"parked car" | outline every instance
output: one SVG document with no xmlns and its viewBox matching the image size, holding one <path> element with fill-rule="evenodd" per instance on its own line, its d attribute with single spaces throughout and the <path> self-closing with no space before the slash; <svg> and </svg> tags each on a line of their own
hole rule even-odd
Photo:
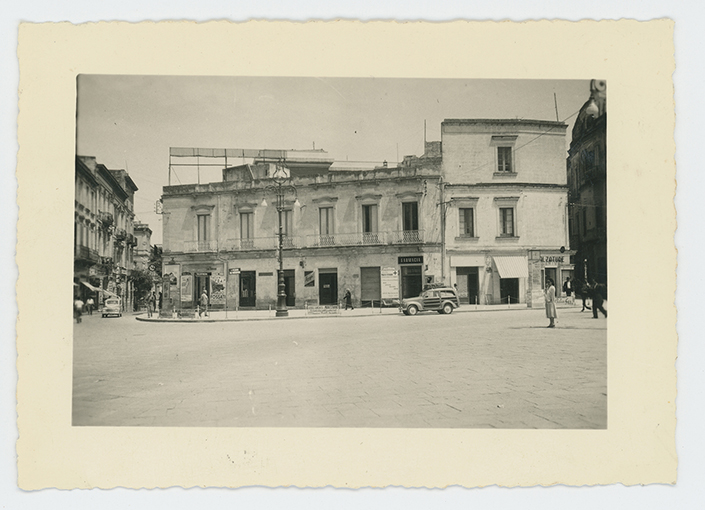
<svg viewBox="0 0 705 510">
<path fill-rule="evenodd" d="M 441 314 L 450 314 L 454 309 L 459 307 L 459 299 L 455 289 L 447 287 L 441 287 L 427 290 L 417 297 L 403 299 L 401 304 L 400 309 L 405 315 L 415 315 L 420 312 L 425 311 L 435 311 Z"/>
<path fill-rule="evenodd" d="M 102 310 L 102 317 L 104 318 L 110 315 L 113 315 L 118 317 L 122 317 L 122 306 L 121 299 L 117 298 L 110 298 L 105 300 L 103 309 Z"/>
</svg>

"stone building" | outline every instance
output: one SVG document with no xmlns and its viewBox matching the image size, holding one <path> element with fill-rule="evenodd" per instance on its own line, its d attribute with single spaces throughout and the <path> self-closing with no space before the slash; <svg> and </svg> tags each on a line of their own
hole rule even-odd
<svg viewBox="0 0 705 510">
<path fill-rule="evenodd" d="M 570 202 L 570 235 L 571 245 L 577 252 L 575 258 L 576 276 L 581 279 L 594 279 L 602 284 L 607 284 L 607 234 L 606 189 L 606 82 L 602 80 L 591 80 L 590 97 L 581 108 L 572 131 L 572 136 L 567 161 L 567 168 Z"/>
<path fill-rule="evenodd" d="M 134 248 L 133 258 L 134 268 L 143 271 L 149 271 L 150 260 L 152 251 L 151 239 L 152 231 L 147 223 L 135 222 L 133 226 L 133 230 L 136 240 L 136 244 Z"/>
<path fill-rule="evenodd" d="M 138 188 L 125 170 L 111 170 L 96 162 L 96 157 L 77 156 L 75 162 L 74 282 L 75 293 L 85 301 L 89 295 L 94 297 L 99 303 L 105 298 L 112 295 L 122 297 L 124 309 L 132 309 L 132 290 L 130 275 L 133 265 L 133 251 L 136 241 L 133 233 L 134 211 L 133 207 L 134 195 Z"/>
<path fill-rule="evenodd" d="M 285 161 L 290 177 L 283 189 L 283 263 L 288 307 L 337 304 L 346 288 L 350 289 L 356 303 L 379 306 L 381 301 L 416 295 L 428 284 L 440 276 L 440 249 L 438 196 L 440 172 L 438 161 L 416 157 L 414 164 L 392 168 L 382 166 L 372 170 L 331 171 L 332 160 L 320 157 L 322 151 L 269 151 L 269 156 L 257 158 L 251 163 L 224 169 L 222 182 L 164 187 L 163 193 L 163 226 L 164 273 L 171 282 L 170 291 L 165 293 L 164 307 L 192 309 L 205 288 L 213 308 L 273 308 L 277 298 L 278 246 L 277 190 L 272 181 L 281 161 Z"/>
<path fill-rule="evenodd" d="M 529 306 L 542 306 L 545 277 L 553 278 L 560 293 L 560 282 L 572 275 L 567 224 L 567 187 L 564 163 L 566 147 L 566 123 L 536 120 L 449 119 L 441 123 L 443 180 L 441 201 L 444 205 L 444 249 L 448 266 L 442 270 L 457 286 L 462 302 L 473 304 L 525 303 Z"/>
<path fill-rule="evenodd" d="M 221 181 L 204 184 L 171 185 L 162 189 L 165 292 L 165 309 L 193 309 L 205 289 L 213 308 L 274 308 L 278 286 L 278 227 L 276 174 L 285 168 L 288 173 L 284 186 L 282 221 L 284 281 L 289 308 L 339 303 L 346 288 L 351 290 L 356 305 L 379 305 L 419 294 L 429 284 L 457 285 L 462 302 L 486 304 L 524 303 L 528 306 L 543 306 L 544 277 L 553 277 L 559 290 L 561 281 L 572 274 L 568 236 L 566 175 L 565 171 L 566 123 L 532 120 L 449 119 L 442 123 L 442 141 L 426 142 L 423 156 L 409 156 L 392 168 L 385 163 L 372 169 L 337 169 L 324 151 L 247 151 L 252 161 L 236 166 L 224 164 Z M 244 150 L 172 148 L 171 155 L 234 161 Z"/>
</svg>

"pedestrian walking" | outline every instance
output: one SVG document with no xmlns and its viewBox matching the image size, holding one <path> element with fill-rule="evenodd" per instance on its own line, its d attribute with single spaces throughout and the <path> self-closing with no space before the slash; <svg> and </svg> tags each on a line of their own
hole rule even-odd
<svg viewBox="0 0 705 510">
<path fill-rule="evenodd" d="M 154 293 L 150 293 L 147 298 L 147 307 L 148 317 L 152 317 L 155 305 L 155 297 Z"/>
<path fill-rule="evenodd" d="M 593 279 L 590 288 L 591 288 L 592 308 L 593 318 L 596 319 L 598 318 L 598 310 L 607 318 L 607 312 L 603 306 L 604 301 L 602 292 L 604 289 L 604 285 L 596 283 Z"/>
<path fill-rule="evenodd" d="M 555 296 L 556 290 L 553 282 L 550 278 L 546 280 L 546 288 L 544 294 L 545 298 L 546 316 L 550 322 L 547 328 L 555 328 L 555 322 L 554 322 L 557 317 L 557 313 L 555 303 Z"/>
<path fill-rule="evenodd" d="M 582 307 L 581 312 L 585 310 L 586 309 L 591 311 L 591 307 L 586 304 L 586 299 L 589 297 L 590 289 L 587 283 L 588 282 L 580 282 L 580 292 L 582 303 Z"/>
<path fill-rule="evenodd" d="M 86 302 L 86 308 L 89 315 L 92 315 L 92 313 L 94 306 L 94 301 L 92 297 L 89 297 Z"/>
<path fill-rule="evenodd" d="M 354 308 L 352 304 L 352 300 L 351 291 L 347 288 L 344 295 L 345 305 L 345 310 L 347 310 L 348 306 L 353 310 L 355 309 Z"/>
<path fill-rule="evenodd" d="M 81 319 L 84 305 L 84 302 L 78 297 L 77 297 L 74 302 L 74 317 L 76 321 L 76 323 L 81 323 Z"/>
<path fill-rule="evenodd" d="M 208 302 L 209 302 L 207 293 L 205 289 L 204 289 L 202 294 L 200 298 L 199 317 L 200 318 L 202 313 L 205 313 L 205 316 L 208 316 Z"/>
</svg>

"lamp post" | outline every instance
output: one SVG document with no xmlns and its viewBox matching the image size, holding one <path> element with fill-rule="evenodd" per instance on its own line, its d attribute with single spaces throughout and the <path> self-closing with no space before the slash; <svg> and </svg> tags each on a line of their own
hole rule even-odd
<svg viewBox="0 0 705 510">
<path fill-rule="evenodd" d="M 275 193 L 277 199 L 276 206 L 278 221 L 278 286 L 276 313 L 276 317 L 288 317 L 288 312 L 286 302 L 287 295 L 286 294 L 283 270 L 283 239 L 284 235 L 283 228 L 282 214 L 284 210 L 284 196 L 287 191 L 292 191 L 295 195 L 296 191 L 296 187 L 286 183 L 290 177 L 289 171 L 282 164 L 278 164 L 272 178 L 274 185 L 266 186 L 265 190 L 270 191 Z M 263 205 L 266 206 L 266 200 L 263 200 Z M 299 203 L 297 198 L 296 203 Z"/>
</svg>

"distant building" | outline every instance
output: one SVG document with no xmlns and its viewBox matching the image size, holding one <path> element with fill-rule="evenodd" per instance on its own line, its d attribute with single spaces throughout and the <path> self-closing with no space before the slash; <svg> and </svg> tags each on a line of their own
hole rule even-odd
<svg viewBox="0 0 705 510">
<path fill-rule="evenodd" d="M 133 265 L 133 251 L 136 241 L 133 232 L 134 211 L 133 207 L 134 193 L 139 190 L 125 170 L 109 170 L 104 165 L 97 163 L 95 157 L 77 156 L 75 160 L 74 280 L 75 293 L 84 300 L 91 296 L 99 300 L 114 294 L 122 298 L 125 309 L 132 309 L 132 289 L 130 275 Z"/>
<path fill-rule="evenodd" d="M 357 305 L 369 306 L 417 295 L 429 284 L 457 285 L 463 303 L 525 303 L 529 306 L 543 306 L 544 277 L 552 277 L 557 285 L 573 272 L 568 236 L 565 148 L 566 124 L 552 121 L 451 119 L 442 123 L 442 141 L 426 142 L 423 156 L 408 156 L 393 168 L 385 162 L 372 169 L 360 170 L 348 165 L 335 165 L 324 151 L 250 151 L 230 149 L 172 149 L 171 156 L 197 159 L 220 158 L 229 162 L 248 155 L 252 162 L 234 166 L 225 163 L 220 183 L 173 185 L 163 188 L 164 308 L 193 309 L 205 289 L 213 308 L 274 308 L 277 299 L 278 241 L 275 174 L 286 167 L 290 178 L 286 181 L 282 215 L 284 275 L 288 307 L 337 304 L 346 289 L 350 289 Z"/>
<path fill-rule="evenodd" d="M 133 227 L 136 244 L 134 250 L 134 268 L 143 271 L 150 271 L 150 261 L 152 250 L 151 239 L 152 231 L 148 225 L 140 222 L 136 222 Z"/>
<path fill-rule="evenodd" d="M 576 276 L 581 279 L 588 278 L 607 284 L 607 239 L 606 188 L 606 82 L 602 80 L 591 80 L 590 97 L 580 110 L 573 129 L 567 163 L 567 169 L 570 198 L 570 231 L 571 247 L 577 250 L 575 258 Z"/>
</svg>

